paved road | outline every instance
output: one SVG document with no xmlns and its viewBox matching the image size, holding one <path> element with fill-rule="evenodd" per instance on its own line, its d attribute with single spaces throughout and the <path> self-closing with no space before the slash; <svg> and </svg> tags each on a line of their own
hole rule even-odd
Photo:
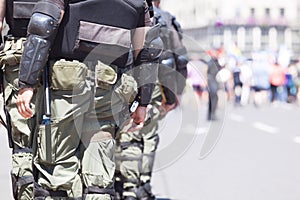
<svg viewBox="0 0 300 200">
<path fill-rule="evenodd" d="M 174 111 L 161 122 L 161 140 L 158 151 L 153 180 L 153 191 L 161 198 L 168 198 L 179 200 L 300 200 L 300 186 L 300 131 L 298 120 L 300 116 L 300 107 L 285 104 L 273 105 L 266 105 L 258 109 L 252 105 L 236 108 L 229 103 L 224 103 L 222 97 L 219 112 L 220 121 L 210 122 L 205 121 L 206 105 L 198 101 L 191 93 L 183 100 L 182 107 Z M 11 167 L 10 151 L 7 144 L 7 137 L 0 128 L 0 156 L 1 160 L 0 181 L 0 189 L 1 199 L 8 200 L 12 199 L 10 186 L 9 171 Z M 206 157 L 202 155 L 203 149 L 203 142 L 207 136 L 212 138 L 211 145 L 218 137 L 219 133 L 221 136 L 213 151 Z"/>
<path fill-rule="evenodd" d="M 210 124 L 204 121 L 204 114 L 202 110 L 199 115 L 203 115 L 200 125 L 200 131 L 196 132 L 195 137 L 193 142 L 181 157 L 166 167 L 161 167 L 160 163 L 165 162 L 163 157 L 156 161 L 156 172 L 154 173 L 153 184 L 155 193 L 162 197 L 166 197 L 178 200 L 295 200 L 300 200 L 300 192 L 299 188 L 300 182 L 300 130 L 299 126 L 300 108 L 296 106 L 284 104 L 274 105 L 266 105 L 258 109 L 252 105 L 241 108 L 236 108 L 227 103 L 223 111 L 225 118 L 223 125 L 221 129 L 222 136 L 212 152 L 205 159 L 200 159 L 200 154 L 203 142 L 209 131 L 218 121 Z M 159 148 L 158 155 L 171 143 L 167 142 L 174 132 L 164 131 L 161 140 L 161 145 Z M 208 134 L 215 134 L 213 131 Z M 172 155 L 172 150 L 170 150 L 170 155 Z M 190 132 L 185 135 L 193 134 Z"/>
</svg>

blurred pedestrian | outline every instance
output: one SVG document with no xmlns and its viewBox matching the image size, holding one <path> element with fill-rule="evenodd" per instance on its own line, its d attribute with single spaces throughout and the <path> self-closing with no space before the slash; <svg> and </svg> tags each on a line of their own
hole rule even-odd
<svg viewBox="0 0 300 200">
<path fill-rule="evenodd" d="M 209 51 L 210 59 L 207 64 L 208 68 L 207 69 L 207 83 L 209 96 L 208 105 L 208 109 L 207 120 L 215 120 L 217 119 L 216 112 L 218 104 L 218 96 L 219 84 L 216 78 L 216 77 L 218 73 L 222 68 L 222 67 L 219 63 L 219 53 L 218 51 L 214 49 Z"/>
<path fill-rule="evenodd" d="M 269 101 L 273 102 L 276 100 L 280 100 L 280 96 L 281 96 L 283 92 L 283 88 L 285 85 L 286 78 L 285 75 L 284 69 L 276 62 L 272 65 L 270 75 L 270 82 L 271 96 L 271 100 Z"/>
</svg>

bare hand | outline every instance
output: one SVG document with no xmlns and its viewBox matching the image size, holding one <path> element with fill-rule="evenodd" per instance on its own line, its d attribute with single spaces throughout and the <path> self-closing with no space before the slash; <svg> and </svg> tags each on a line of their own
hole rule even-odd
<svg viewBox="0 0 300 200">
<path fill-rule="evenodd" d="M 175 109 L 175 108 L 177 105 L 177 103 L 170 104 L 162 103 L 162 104 L 159 109 L 161 111 L 161 115 L 165 115 L 166 114 L 171 110 Z"/>
<path fill-rule="evenodd" d="M 132 124 L 128 131 L 132 132 L 135 131 L 139 130 L 144 126 L 144 122 L 146 117 L 147 112 L 147 108 L 142 106 L 139 106 L 136 110 L 132 115 L 131 114 L 132 121 L 133 119 Z"/>
<path fill-rule="evenodd" d="M 34 90 L 33 88 L 24 88 L 20 89 L 16 102 L 17 103 L 18 111 L 24 118 L 31 118 L 33 115 L 33 111 L 30 106 L 30 103 L 33 96 Z"/>
</svg>

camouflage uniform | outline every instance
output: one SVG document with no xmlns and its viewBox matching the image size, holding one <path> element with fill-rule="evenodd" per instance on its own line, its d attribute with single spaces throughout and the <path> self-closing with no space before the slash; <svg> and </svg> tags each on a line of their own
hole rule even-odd
<svg viewBox="0 0 300 200">
<path fill-rule="evenodd" d="M 118 136 L 116 154 L 117 172 L 118 176 L 116 179 L 116 186 L 119 196 L 118 198 L 127 200 L 134 199 L 148 200 L 156 198 L 152 193 L 150 184 L 155 156 L 159 140 L 158 129 L 158 122 L 167 114 L 162 110 L 161 105 L 163 103 L 169 105 L 177 104 L 176 94 L 181 94 L 185 86 L 186 68 L 187 60 L 186 55 L 186 50 L 182 44 L 181 39 L 181 30 L 179 25 L 172 15 L 157 8 L 154 8 L 154 16 L 153 23 L 161 25 L 161 32 L 160 36 L 164 43 L 164 51 L 160 59 L 160 64 L 158 72 L 158 76 L 159 82 L 157 82 L 156 87 L 153 93 L 151 105 L 148 111 L 148 120 L 146 121 L 144 126 L 140 131 L 130 132 L 125 129 L 121 130 Z"/>
<path fill-rule="evenodd" d="M 20 67 L 19 84 L 23 91 L 29 88 L 37 88 L 37 104 L 36 123 L 40 124 L 35 128 L 34 148 L 34 166 L 36 170 L 36 181 L 34 187 L 34 193 L 35 199 L 104 199 L 113 199 L 114 191 L 113 187 L 115 168 L 114 155 L 116 120 L 113 112 L 119 112 L 123 107 L 125 97 L 118 93 L 112 98 L 114 90 L 119 91 L 118 87 L 125 89 L 120 91 L 125 93 L 126 87 L 121 84 L 130 82 L 134 83 L 128 87 L 134 90 L 133 86 L 137 85 L 130 77 L 125 78 L 124 69 L 127 58 L 127 54 L 136 32 L 131 29 L 140 28 L 146 25 L 147 6 L 143 0 L 130 0 L 125 3 L 121 0 L 111 1 L 102 0 L 70 1 L 66 4 L 60 1 L 38 1 L 28 27 L 29 33 L 22 58 Z M 140 64 L 148 70 L 145 74 L 152 75 L 147 66 L 152 69 L 148 60 L 157 59 L 160 51 L 152 51 L 152 41 L 156 41 L 156 30 L 148 31 L 141 50 L 136 59 L 136 65 Z M 49 98 L 45 95 L 46 79 L 50 79 L 50 98 L 51 122 L 44 120 L 48 117 L 44 115 L 45 101 Z M 118 15 L 110 15 L 115 6 L 121 9 Z M 144 103 L 148 104 L 152 91 L 150 91 Z M 89 12 L 92 6 L 98 12 Z M 36 83 L 41 80 L 43 88 Z M 120 16 L 126 16 L 126 19 L 120 20 Z M 64 15 L 61 22 L 61 14 L 64 10 Z M 41 77 L 41 71 L 46 73 Z M 139 98 L 143 100 L 143 94 Z"/>
</svg>

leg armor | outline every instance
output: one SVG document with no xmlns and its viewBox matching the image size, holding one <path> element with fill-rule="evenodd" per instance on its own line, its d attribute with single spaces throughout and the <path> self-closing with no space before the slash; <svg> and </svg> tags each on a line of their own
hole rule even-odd
<svg viewBox="0 0 300 200">
<path fill-rule="evenodd" d="M 28 31 L 29 35 L 25 44 L 24 51 L 22 56 L 20 65 L 19 84 L 20 87 L 33 87 L 38 83 L 38 79 L 41 71 L 45 65 L 48 57 L 49 50 L 54 39 L 56 34 L 61 12 L 59 7 L 53 4 L 45 2 L 41 2 L 40 4 L 38 3 L 29 23 L 28 27 Z"/>
</svg>

